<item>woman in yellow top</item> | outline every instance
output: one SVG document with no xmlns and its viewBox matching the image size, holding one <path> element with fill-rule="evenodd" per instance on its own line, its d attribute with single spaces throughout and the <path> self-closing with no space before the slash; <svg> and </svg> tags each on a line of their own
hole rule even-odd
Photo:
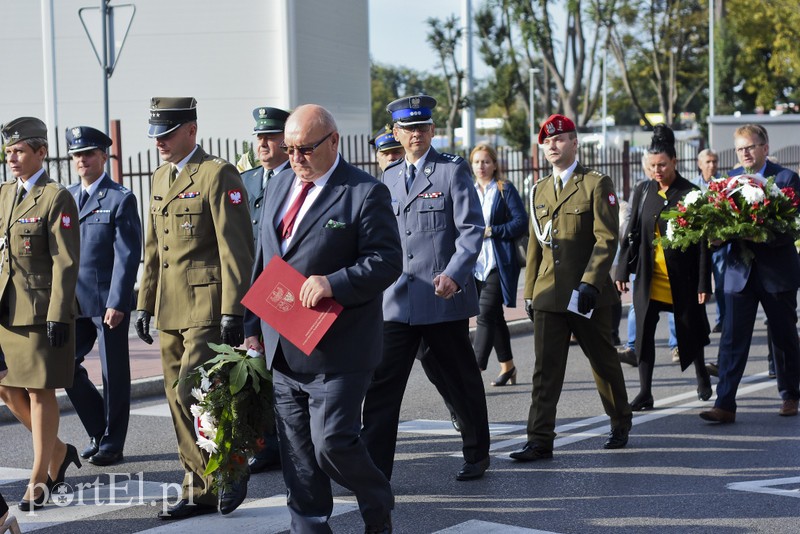
<svg viewBox="0 0 800 534">
<path fill-rule="evenodd" d="M 666 232 L 666 221 L 660 217 L 662 211 L 672 208 L 690 191 L 698 188 L 678 173 L 674 134 L 666 125 L 660 124 L 655 127 L 648 153 L 648 164 L 652 178 L 636 185 L 631 202 L 631 218 L 621 241 L 620 258 L 629 258 L 628 262 L 620 261 L 615 276 L 617 289 L 627 293 L 629 273 L 636 272 L 633 301 L 636 318 L 636 353 L 639 358 L 640 391 L 631 403 L 632 411 L 653 409 L 652 380 L 655 357 L 655 332 L 660 312 L 674 312 L 677 338 L 682 371 L 694 362 L 697 381 L 697 392 L 699 400 L 708 400 L 712 394 L 709 376 L 704 364 L 704 346 L 709 344 L 710 329 L 704 306 L 711 293 L 711 271 L 710 254 L 706 246 L 695 245 L 684 251 L 663 248 L 652 242 Z M 639 238 L 627 238 L 638 234 Z"/>
</svg>

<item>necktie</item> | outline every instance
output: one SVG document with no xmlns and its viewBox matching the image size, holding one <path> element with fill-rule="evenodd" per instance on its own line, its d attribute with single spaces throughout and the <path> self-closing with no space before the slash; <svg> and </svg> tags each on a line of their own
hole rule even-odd
<svg viewBox="0 0 800 534">
<path fill-rule="evenodd" d="M 89 196 L 87 191 L 82 189 L 81 192 L 79 199 L 79 209 L 82 209 L 87 201 Z"/>
<path fill-rule="evenodd" d="M 414 165 L 409 165 L 406 170 L 406 192 L 409 192 L 413 184 L 415 177 L 416 169 Z"/>
<path fill-rule="evenodd" d="M 562 180 L 560 176 L 556 175 L 555 178 L 556 195 L 556 199 L 558 199 L 563 189 L 563 185 Z"/>
<path fill-rule="evenodd" d="M 20 204 L 24 198 L 26 193 L 25 187 L 21 186 L 19 186 L 17 191 L 17 195 L 15 198 L 15 202 L 14 206 L 16 206 Z"/>
<path fill-rule="evenodd" d="M 177 176 L 177 167 L 173 165 L 171 168 L 169 179 L 169 185 L 171 186 L 174 182 Z"/>
<path fill-rule="evenodd" d="M 266 187 L 267 183 L 272 177 L 274 174 L 274 170 L 270 169 L 264 173 L 264 178 L 262 182 L 262 190 Z"/>
<path fill-rule="evenodd" d="M 294 226 L 297 216 L 310 189 L 314 186 L 314 182 L 302 182 L 302 190 L 291 205 L 278 226 L 277 231 L 278 235 L 284 240 L 288 239 L 292 235 Z"/>
</svg>

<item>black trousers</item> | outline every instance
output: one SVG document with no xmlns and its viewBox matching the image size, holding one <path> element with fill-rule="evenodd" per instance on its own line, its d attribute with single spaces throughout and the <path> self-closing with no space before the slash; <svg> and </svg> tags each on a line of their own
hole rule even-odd
<svg viewBox="0 0 800 534">
<path fill-rule="evenodd" d="M 506 362 L 513 359 L 510 340 L 510 333 L 503 313 L 503 298 L 499 272 L 496 268 L 490 272 L 485 281 L 475 280 L 479 296 L 480 313 L 477 317 L 477 326 L 474 341 L 474 348 L 478 365 L 481 370 L 486 370 L 491 352 L 494 347 L 499 362 Z"/>
<path fill-rule="evenodd" d="M 460 424 L 463 444 L 462 449 L 465 461 L 475 464 L 489 456 L 489 439 L 488 418 L 484 387 L 469 338 L 468 319 L 425 325 L 411 325 L 399 322 L 384 322 L 383 360 L 375 371 L 364 402 L 362 437 L 373 460 L 389 479 L 392 473 L 401 404 L 407 383 L 420 343 L 423 338 L 431 350 L 429 356 L 437 359 L 440 368 L 447 371 L 442 376 L 447 393 Z"/>
</svg>

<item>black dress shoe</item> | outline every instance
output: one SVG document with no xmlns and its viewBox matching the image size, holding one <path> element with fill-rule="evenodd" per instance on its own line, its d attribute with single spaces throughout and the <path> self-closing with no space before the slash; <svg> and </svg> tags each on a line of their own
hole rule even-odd
<svg viewBox="0 0 800 534">
<path fill-rule="evenodd" d="M 93 464 L 99 466 L 106 466 L 115 464 L 121 462 L 123 459 L 123 453 L 120 451 L 117 452 L 113 451 L 100 450 L 94 455 L 89 458 L 88 461 Z"/>
<path fill-rule="evenodd" d="M 620 428 L 613 428 L 603 446 L 604 449 L 619 449 L 625 447 L 628 442 L 630 428 L 626 427 Z"/>
<path fill-rule="evenodd" d="M 158 513 L 158 518 L 166 520 L 176 520 L 183 519 L 199 515 L 216 513 L 217 507 L 205 504 L 192 503 L 187 499 L 182 499 L 175 504 L 164 509 Z"/>
<path fill-rule="evenodd" d="M 77 468 L 81 468 L 82 466 L 77 450 L 72 444 L 66 444 L 66 451 L 64 459 L 55 478 L 53 480 L 53 485 L 64 483 L 65 474 L 66 470 L 72 462 Z"/>
<path fill-rule="evenodd" d="M 510 457 L 518 461 L 527 462 L 545 459 L 551 459 L 553 455 L 552 449 L 547 449 L 533 442 L 527 442 L 522 450 L 510 453 Z"/>
<path fill-rule="evenodd" d="M 391 516 L 388 516 L 384 521 L 378 524 L 367 524 L 365 527 L 365 534 L 392 534 L 392 529 Z"/>
<path fill-rule="evenodd" d="M 465 462 L 459 472 L 457 473 L 456 480 L 462 481 L 478 479 L 482 477 L 490 465 L 490 457 L 487 456 L 485 459 L 475 463 Z"/>
<path fill-rule="evenodd" d="M 80 454 L 80 458 L 87 459 L 94 455 L 99 451 L 99 447 L 100 439 L 93 437 L 90 440 L 89 444 Z"/>
<path fill-rule="evenodd" d="M 226 490 L 223 490 L 219 498 L 219 512 L 223 515 L 229 514 L 241 505 L 247 496 L 248 482 L 251 475 L 247 472 L 246 475 L 240 480 L 232 484 L 230 488 Z"/>
</svg>

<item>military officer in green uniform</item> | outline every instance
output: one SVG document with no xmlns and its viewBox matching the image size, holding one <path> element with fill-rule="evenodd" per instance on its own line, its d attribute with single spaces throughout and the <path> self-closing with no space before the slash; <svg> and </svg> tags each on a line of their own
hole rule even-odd
<svg viewBox="0 0 800 534">
<path fill-rule="evenodd" d="M 631 416 L 622 371 L 612 339 L 611 307 L 619 298 L 609 274 L 618 244 L 618 202 L 611 178 L 583 167 L 576 158 L 578 143 L 574 122 L 563 115 L 552 115 L 542 126 L 538 139 L 547 159 L 553 166 L 553 173 L 537 183 L 530 195 L 530 207 L 532 231 L 528 249 L 524 294 L 526 312 L 534 324 L 534 342 L 535 362 L 532 384 L 532 398 L 527 426 L 527 442 L 522 450 L 510 454 L 517 461 L 533 461 L 552 457 L 557 405 L 564 379 L 571 332 L 575 336 L 591 364 L 596 384 L 606 413 L 611 418 L 611 432 L 604 445 L 607 450 L 626 446 L 631 425 Z"/>
<path fill-rule="evenodd" d="M 69 463 L 81 464 L 76 449 L 58 439 L 59 413 L 55 389 L 72 386 L 75 348 L 76 289 L 80 248 L 77 207 L 72 197 L 62 185 L 50 179 L 43 165 L 48 152 L 47 129 L 41 120 L 31 117 L 21 117 L 1 126 L 6 162 L 15 180 L 0 184 L 0 349 L 7 361 L 8 373 L 0 386 L 0 397 L 20 422 L 33 432 L 33 463 L 30 480 L 19 509 L 28 512 L 42 507 L 55 483 L 62 483 Z"/>
<path fill-rule="evenodd" d="M 242 298 L 248 288 L 254 257 L 247 193 L 235 167 L 226 161 L 208 154 L 196 144 L 197 126 L 196 102 L 194 98 L 155 98 L 151 100 L 149 137 L 154 138 L 161 159 L 165 162 L 153 174 L 143 269 L 138 297 L 136 332 L 147 344 L 153 341 L 149 333 L 150 318 L 154 316 L 159 333 L 166 394 L 177 436 L 180 458 L 185 470 L 182 498 L 174 505 L 163 509 L 158 516 L 164 519 L 178 519 L 216 511 L 218 500 L 209 487 L 210 478 L 203 475 L 209 457 L 197 445 L 191 406 L 194 402 L 188 381 L 173 388 L 175 381 L 215 356 L 207 342 L 240 345 L 244 340 Z M 219 497 L 219 511 L 227 514 L 241 503 L 246 493 L 246 481 L 243 487 Z"/>
</svg>

